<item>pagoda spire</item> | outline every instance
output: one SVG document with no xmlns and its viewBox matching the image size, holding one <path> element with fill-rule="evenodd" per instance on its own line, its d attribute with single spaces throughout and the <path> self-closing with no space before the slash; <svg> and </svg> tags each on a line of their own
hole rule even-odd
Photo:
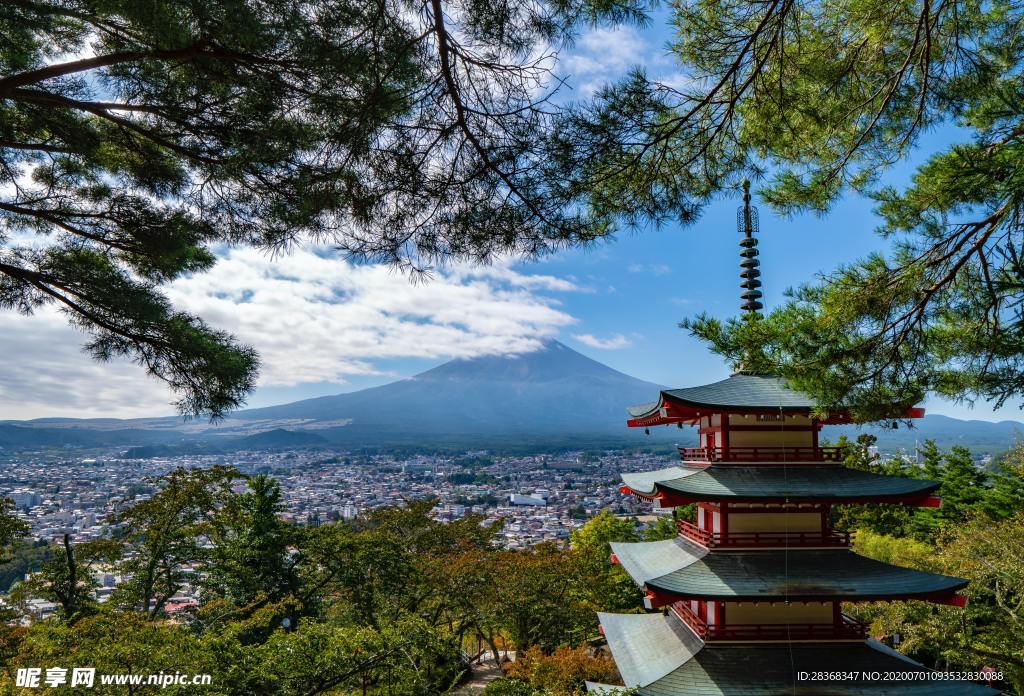
<svg viewBox="0 0 1024 696">
<path fill-rule="evenodd" d="M 741 308 L 751 318 L 759 318 L 763 304 L 759 301 L 762 297 L 759 266 L 758 239 L 754 236 L 759 230 L 757 207 L 751 206 L 750 181 L 745 178 L 742 183 L 743 193 L 743 205 L 737 211 L 737 231 L 744 235 L 740 242 L 741 269 Z"/>
</svg>

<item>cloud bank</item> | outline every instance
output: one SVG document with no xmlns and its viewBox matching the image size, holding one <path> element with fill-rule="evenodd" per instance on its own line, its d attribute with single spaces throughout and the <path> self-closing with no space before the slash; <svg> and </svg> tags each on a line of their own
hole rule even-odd
<svg viewBox="0 0 1024 696">
<path fill-rule="evenodd" d="M 615 334 L 607 338 L 600 338 L 590 334 L 583 334 L 574 336 L 576 340 L 590 347 L 600 349 L 620 349 L 628 347 L 632 345 L 632 341 L 621 334 Z"/>
<path fill-rule="evenodd" d="M 455 266 L 419 283 L 382 266 L 355 266 L 322 249 L 301 248 L 275 259 L 251 248 L 229 250 L 210 272 L 174 282 L 166 291 L 177 307 L 202 317 L 214 326 L 229 331 L 259 351 L 263 365 L 258 385 L 286 387 L 311 383 L 344 383 L 349 376 L 382 374 L 375 362 L 382 359 L 421 358 L 446 359 L 529 352 L 576 320 L 559 307 L 558 294 L 582 290 L 571 279 L 521 272 L 507 262 L 485 267 Z M 97 364 L 79 350 L 85 336 L 66 325 L 56 310 L 46 309 L 30 317 L 0 312 L 0 353 L 6 357 L 8 369 L 0 371 L 0 419 L 20 419 L 44 416 L 143 416 L 168 414 L 171 397 L 160 382 L 146 377 L 141 368 L 125 362 Z"/>
</svg>

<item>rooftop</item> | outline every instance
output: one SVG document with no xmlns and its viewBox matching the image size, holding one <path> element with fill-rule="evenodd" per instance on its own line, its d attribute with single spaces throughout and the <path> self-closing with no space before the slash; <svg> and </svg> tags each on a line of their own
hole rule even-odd
<svg viewBox="0 0 1024 696">
<path fill-rule="evenodd" d="M 673 615 L 652 614 L 642 615 L 599 614 L 601 626 L 627 688 L 638 688 L 639 696 L 727 696 L 755 694 L 784 694 L 848 696 L 899 694 L 927 694 L 931 696 L 977 696 L 1000 693 L 996 690 L 972 682 L 935 680 L 926 678 L 884 682 L 855 679 L 839 681 L 798 681 L 798 673 L 928 672 L 932 671 L 876 641 L 822 645 L 803 644 L 783 645 L 707 645 L 683 633 L 682 622 Z M 624 688 L 588 683 L 588 690 L 594 693 L 615 693 Z"/>
<path fill-rule="evenodd" d="M 742 601 L 815 601 L 828 598 L 861 601 L 912 598 L 945 599 L 967 585 L 968 580 L 910 569 L 879 562 L 844 549 L 782 549 L 747 551 L 710 551 L 681 537 L 666 541 L 611 544 L 615 557 L 637 584 L 662 595 L 660 605 L 678 598 L 697 598 Z"/>
<path fill-rule="evenodd" d="M 834 465 L 768 466 L 744 466 L 732 464 L 719 464 L 708 466 L 677 466 L 650 472 L 621 474 L 621 479 L 630 493 L 652 496 L 660 492 L 698 501 L 730 500 L 851 501 L 865 500 L 898 502 L 903 500 L 926 497 L 941 485 L 934 481 L 881 475 Z"/>
</svg>

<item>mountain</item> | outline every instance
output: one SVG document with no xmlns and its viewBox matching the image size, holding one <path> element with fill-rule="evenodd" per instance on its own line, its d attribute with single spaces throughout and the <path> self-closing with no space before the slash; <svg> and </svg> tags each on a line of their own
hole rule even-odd
<svg viewBox="0 0 1024 696">
<path fill-rule="evenodd" d="M 621 440 L 632 435 L 624 428 L 625 406 L 653 400 L 661 387 L 621 373 L 585 356 L 556 341 L 549 341 L 537 352 L 511 356 L 492 356 L 452 361 L 406 379 L 357 392 L 310 399 L 274 407 L 244 410 L 233 415 L 229 422 L 277 421 L 314 429 L 330 441 L 349 444 L 464 444 L 486 446 L 494 442 L 511 443 L 527 438 L 568 443 L 572 437 Z"/>
<path fill-rule="evenodd" d="M 893 430 L 876 426 L 845 426 L 828 429 L 827 435 L 834 440 L 841 433 L 853 438 L 865 431 L 878 437 L 879 445 L 888 450 L 899 448 L 912 453 L 916 446 L 931 438 L 943 449 L 958 445 L 967 447 L 978 453 L 996 453 L 1006 449 L 1019 440 L 1024 440 L 1024 423 L 1008 420 L 996 422 L 977 420 L 963 420 L 936 414 L 928 414 L 922 419 L 915 420 L 912 428 Z"/>
<path fill-rule="evenodd" d="M 176 453 L 334 446 L 350 448 L 406 449 L 489 449 L 511 451 L 535 451 L 629 445 L 669 448 L 672 443 L 691 444 L 696 436 L 693 429 L 655 428 L 647 438 L 641 430 L 625 428 L 625 406 L 653 401 L 661 387 L 618 372 L 553 340 L 534 353 L 454 360 L 414 376 L 374 388 L 264 408 L 242 410 L 215 424 L 169 418 L 135 419 L 46 419 L 0 422 L 0 448 L 15 449 L 50 447 L 137 447 L 132 451 L 142 456 L 165 456 Z M 913 450 L 916 441 L 932 438 L 944 449 L 961 443 L 976 452 L 998 452 L 1009 446 L 1024 433 L 1024 424 L 1012 422 L 965 421 L 929 414 L 911 430 L 848 426 L 828 428 L 825 434 L 831 440 L 864 432 L 875 434 L 881 448 Z"/>
</svg>

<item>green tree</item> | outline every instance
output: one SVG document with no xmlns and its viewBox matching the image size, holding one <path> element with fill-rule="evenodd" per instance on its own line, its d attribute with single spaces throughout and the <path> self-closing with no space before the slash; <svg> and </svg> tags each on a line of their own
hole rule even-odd
<svg viewBox="0 0 1024 696">
<path fill-rule="evenodd" d="M 240 475 L 231 468 L 216 466 L 208 469 L 177 469 L 152 481 L 159 487 L 155 494 L 119 513 L 115 519 L 123 526 L 123 541 L 131 546 L 132 554 L 121 566 L 131 576 L 130 580 L 117 588 L 118 599 L 154 616 L 161 613 L 166 602 L 179 591 L 190 576 L 187 565 L 203 560 L 202 539 L 219 507 L 232 497 L 231 485 Z"/>
<path fill-rule="evenodd" d="M 289 546 L 300 530 L 283 521 L 280 516 L 284 509 L 279 484 L 264 474 L 249 479 L 247 492 L 229 498 L 217 512 L 217 518 L 208 528 L 213 547 L 209 556 L 205 586 L 211 594 L 222 597 L 239 606 L 278 601 L 297 591 L 299 579 L 296 568 L 297 557 L 290 553 Z"/>
<path fill-rule="evenodd" d="M 593 209 L 643 219 L 692 221 L 704 203 L 749 175 L 761 179 L 760 196 L 780 212 L 827 211 L 846 191 L 861 194 L 875 201 L 889 252 L 870 255 L 833 270 L 819 282 L 795 290 L 789 302 L 760 321 L 752 318 L 725 321 L 704 314 L 683 324 L 738 366 L 780 372 L 828 408 L 849 407 L 862 420 L 896 416 L 930 390 L 956 398 L 1004 400 L 1024 392 L 1022 218 L 1024 145 L 1023 8 L 1012 2 L 845 0 L 823 3 L 684 0 L 671 6 L 672 51 L 687 79 L 685 86 L 659 83 L 638 69 L 565 117 L 560 161 L 569 185 L 587 189 Z M 939 125 L 956 125 L 958 141 L 926 153 L 911 183 L 902 190 L 880 184 L 882 175 L 921 144 L 922 134 Z"/>
<path fill-rule="evenodd" d="M 915 602 L 878 605 L 868 617 L 875 621 L 875 631 L 887 634 L 899 633 L 903 638 L 900 649 L 915 658 L 956 669 L 975 671 L 985 664 L 1006 674 L 1005 680 L 1020 693 L 1024 692 L 1024 625 L 1020 619 L 1024 603 L 1024 515 L 1019 514 L 996 522 L 984 515 L 975 515 L 968 522 L 944 528 L 936 552 L 923 556 L 918 553 L 893 555 L 892 560 L 898 563 L 969 579 L 971 584 L 963 591 L 968 600 L 965 609 Z M 894 544 L 905 546 L 908 540 L 893 540 Z"/>
<path fill-rule="evenodd" d="M 642 593 L 622 567 L 610 562 L 610 542 L 636 542 L 641 540 L 634 520 L 615 517 L 608 510 L 604 510 L 570 534 L 571 556 L 575 566 L 574 572 L 578 575 L 582 602 L 596 611 L 631 611 L 642 605 Z"/>
<path fill-rule="evenodd" d="M 578 205 L 581 192 L 550 175 L 550 136 L 555 129 L 549 52 L 572 38 L 581 24 L 644 20 L 642 2 L 513 2 L 494 5 L 466 0 L 426 0 L 410 3 L 292 0 L 183 2 L 20 0 L 3 4 L 0 18 L 0 177 L 0 307 L 26 312 L 53 303 L 90 336 L 86 349 L 99 360 L 126 355 L 174 389 L 182 413 L 220 415 L 238 405 L 254 383 L 259 360 L 251 349 L 171 304 L 160 288 L 177 277 L 209 269 L 219 244 L 246 244 L 277 251 L 302 238 L 328 243 L 353 256 L 418 271 L 451 257 L 485 260 L 502 253 L 534 255 L 565 245 L 583 243 L 608 231 L 608 224 Z"/>
<path fill-rule="evenodd" d="M 31 529 L 28 523 L 18 518 L 14 512 L 15 508 L 14 502 L 8 497 L 0 498 L 0 563 L 11 560 L 8 556 L 14 544 L 27 535 Z"/>
<path fill-rule="evenodd" d="M 72 626 L 61 622 L 45 621 L 33 624 L 26 635 L 20 652 L 12 667 L 65 666 L 93 667 L 98 674 L 154 674 L 178 672 L 196 674 L 212 674 L 214 681 L 224 674 L 217 669 L 214 654 L 204 646 L 201 640 L 179 626 L 170 623 L 150 621 L 143 613 L 101 610 L 80 620 Z M 162 691 L 171 694 L 194 694 L 198 689 L 191 685 L 170 685 Z M 56 694 L 78 694 L 83 687 L 70 687 L 70 671 L 68 683 L 50 690 Z M 145 688 L 134 687 L 134 693 L 143 693 Z M 11 676 L 6 674 L 9 686 L 13 686 Z M 133 693 L 131 686 L 120 693 Z M 232 693 L 218 688 L 214 693 Z"/>
<path fill-rule="evenodd" d="M 867 530 L 879 534 L 902 536 L 908 533 L 915 515 L 914 509 L 902 505 L 880 504 L 855 504 L 834 506 L 835 528 L 847 531 Z M 852 443 L 843 435 L 836 444 L 845 449 L 845 466 L 853 469 L 884 475 L 913 477 L 916 472 L 907 463 L 900 459 L 894 459 L 884 464 L 877 453 L 872 454 L 870 449 L 878 441 L 874 435 L 862 434 Z"/>
<path fill-rule="evenodd" d="M 989 516 L 998 519 L 1008 517 L 1024 509 L 1024 445 L 1017 443 L 1013 448 L 996 458 L 994 472 L 990 477 L 991 485 L 986 493 L 982 507 Z"/>
<path fill-rule="evenodd" d="M 103 539 L 86 541 L 76 544 L 71 543 L 70 534 L 64 534 L 62 543 L 53 545 L 51 557 L 42 563 L 40 570 L 15 588 L 14 596 L 19 601 L 27 597 L 38 597 L 59 604 L 61 617 L 68 623 L 73 623 L 96 610 L 97 604 L 93 593 L 99 584 L 93 572 L 104 567 L 111 567 L 120 558 L 122 551 L 121 545 L 115 541 Z"/>
<path fill-rule="evenodd" d="M 564 644 L 574 645 L 596 634 L 596 617 L 593 611 L 576 600 L 579 588 L 579 578 L 572 558 L 552 544 L 542 544 L 528 550 L 502 552 L 491 557 L 492 566 L 486 571 L 494 580 L 491 593 L 482 600 L 482 615 L 487 624 L 500 627 L 517 651 L 537 646 L 547 653 Z"/>
<path fill-rule="evenodd" d="M 985 497 L 988 480 L 987 474 L 975 464 L 968 449 L 961 446 L 954 446 L 944 457 L 941 477 L 942 485 L 938 492 L 943 501 L 937 513 L 943 524 L 964 522 L 976 509 Z"/>
</svg>

